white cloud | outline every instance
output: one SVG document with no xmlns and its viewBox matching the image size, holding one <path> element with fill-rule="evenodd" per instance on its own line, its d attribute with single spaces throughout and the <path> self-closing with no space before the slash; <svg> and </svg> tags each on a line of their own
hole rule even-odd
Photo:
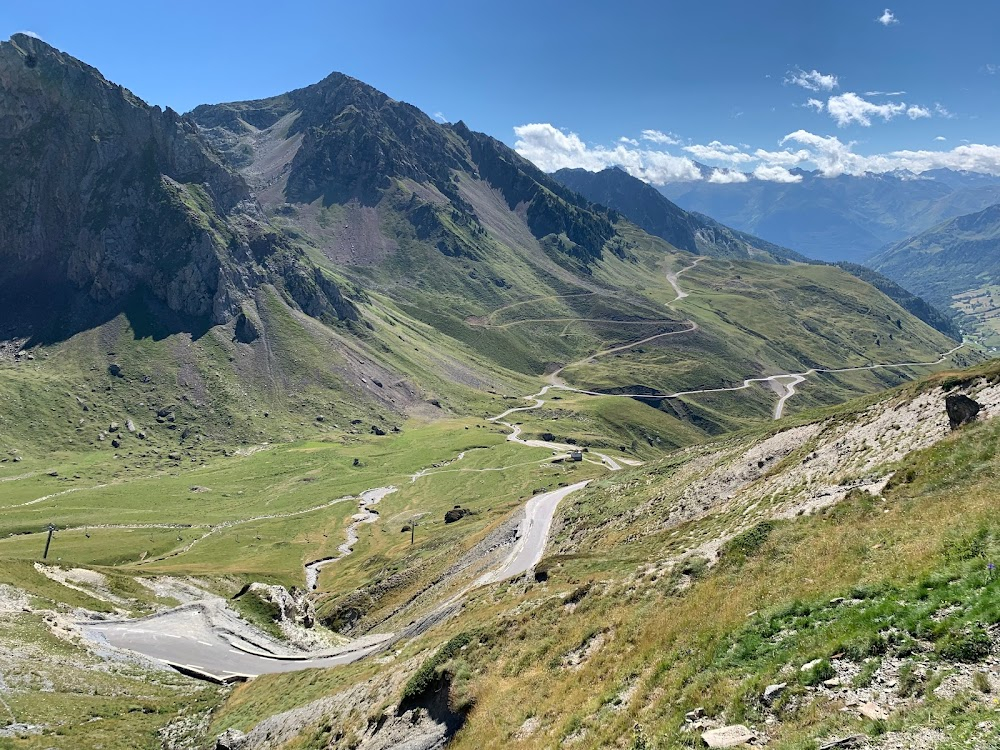
<svg viewBox="0 0 1000 750">
<path fill-rule="evenodd" d="M 803 107 L 815 109 L 816 112 L 822 112 L 825 107 L 824 103 L 820 100 L 813 98 L 809 98 Z"/>
<path fill-rule="evenodd" d="M 942 136 L 939 135 L 934 138 L 934 141 L 943 142 L 947 140 L 946 137 Z"/>
<path fill-rule="evenodd" d="M 912 120 L 924 118 L 930 118 L 932 115 L 930 110 L 924 107 L 917 105 L 912 105 L 906 109 L 907 116 Z"/>
<path fill-rule="evenodd" d="M 716 140 L 706 145 L 696 144 L 684 147 L 683 150 L 691 154 L 696 158 L 703 161 L 719 161 L 729 163 L 734 165 L 756 161 L 752 155 L 742 152 L 738 146 L 722 143 Z"/>
<path fill-rule="evenodd" d="M 634 146 L 640 146 L 639 142 L 635 139 L 623 136 L 618 139 L 620 143 L 626 144 Z"/>
<path fill-rule="evenodd" d="M 646 129 L 641 132 L 641 136 L 642 140 L 664 145 L 678 145 L 682 142 L 677 136 L 671 133 L 666 133 L 652 129 Z"/>
<path fill-rule="evenodd" d="M 982 144 L 971 144 L 958 146 L 948 151 L 914 150 L 903 150 L 867 156 L 853 152 L 854 143 L 844 143 L 834 136 L 821 136 L 802 130 L 787 135 L 780 143 L 794 142 L 806 147 L 811 153 L 810 159 L 824 176 L 830 177 L 847 174 L 879 173 L 905 169 L 918 174 L 932 169 L 945 168 L 956 170 L 977 172 L 1000 176 L 1000 147 Z"/>
<path fill-rule="evenodd" d="M 448 122 L 448 119 L 442 112 L 438 111 L 433 114 L 433 118 L 442 123 Z"/>
<path fill-rule="evenodd" d="M 778 165 L 787 167 L 796 166 L 809 161 L 811 157 L 811 153 L 807 150 L 803 149 L 793 152 L 786 149 L 781 151 L 773 152 L 762 149 L 758 149 L 754 152 L 754 156 L 763 163 L 771 165 Z"/>
<path fill-rule="evenodd" d="M 994 75 L 1000 72 L 1000 65 L 994 64 L 986 64 L 984 67 L 985 72 L 990 75 Z"/>
<path fill-rule="evenodd" d="M 20 34 L 37 39 L 42 40 L 42 37 L 37 33 L 33 31 L 27 30 L 23 30 L 15 33 Z"/>
<path fill-rule="evenodd" d="M 517 138 L 514 147 L 519 154 L 533 162 L 543 171 L 550 172 L 563 168 L 582 168 L 592 171 L 599 171 L 611 166 L 619 166 L 632 176 L 654 184 L 664 184 L 668 182 L 701 179 L 701 174 L 691 159 L 661 151 L 638 149 L 622 143 L 610 148 L 603 146 L 589 146 L 575 133 L 563 131 L 546 122 L 518 126 L 513 129 Z"/>
<path fill-rule="evenodd" d="M 907 91 L 891 91 L 887 92 L 879 91 L 866 91 L 863 96 L 889 96 L 889 97 L 906 95 Z"/>
<path fill-rule="evenodd" d="M 834 177 L 844 174 L 882 173 L 905 170 L 918 174 L 938 168 L 984 173 L 1000 177 L 1000 146 L 965 143 L 949 150 L 903 150 L 867 155 L 854 152 L 856 142 L 844 142 L 835 136 L 815 134 L 805 130 L 793 131 L 780 140 L 778 150 L 755 149 L 714 141 L 704 145 L 688 145 L 684 150 L 698 158 L 713 159 L 723 165 L 713 169 L 705 177 L 691 158 L 619 141 L 611 146 L 586 144 L 577 134 L 559 129 L 546 122 L 515 127 L 515 150 L 547 172 L 569 167 L 597 171 L 617 165 L 633 176 L 655 185 L 673 182 L 706 180 L 718 184 L 746 182 L 750 175 L 757 179 L 778 182 L 799 182 L 802 177 L 789 171 L 793 167 L 816 169 L 823 177 Z M 935 142 L 942 143 L 945 136 L 936 136 Z"/>
<path fill-rule="evenodd" d="M 744 183 L 749 180 L 749 176 L 740 171 L 724 169 L 715 169 L 708 178 L 708 182 L 718 184 Z"/>
<path fill-rule="evenodd" d="M 812 91 L 830 91 L 838 85 L 838 79 L 836 75 L 830 74 L 821 74 L 818 70 L 805 71 L 797 68 L 786 73 L 785 84 L 793 84 Z"/>
<path fill-rule="evenodd" d="M 878 104 L 871 102 L 852 92 L 847 92 L 841 95 L 830 97 L 827 102 L 827 110 L 841 128 L 853 123 L 867 127 L 871 125 L 872 117 L 879 117 L 887 121 L 907 111 L 906 103 L 892 103 Z"/>
<path fill-rule="evenodd" d="M 875 19 L 876 21 L 884 26 L 888 26 L 899 23 L 899 22 L 895 15 L 889 8 L 885 8 L 883 14 L 879 17 Z"/>
<path fill-rule="evenodd" d="M 948 119 L 954 119 L 955 115 L 949 111 L 949 110 L 939 103 L 935 103 L 934 112 L 939 116 Z"/>
<path fill-rule="evenodd" d="M 802 176 L 793 174 L 784 167 L 776 165 L 765 165 L 761 164 L 753 170 L 753 175 L 756 179 L 784 183 L 795 183 L 802 181 Z"/>
</svg>

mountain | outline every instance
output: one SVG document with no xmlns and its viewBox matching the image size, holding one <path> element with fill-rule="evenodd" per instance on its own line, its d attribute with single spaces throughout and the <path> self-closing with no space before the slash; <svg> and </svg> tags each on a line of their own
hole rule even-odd
<svg viewBox="0 0 1000 750">
<path fill-rule="evenodd" d="M 956 341 L 960 341 L 962 337 L 961 331 L 955 320 L 955 316 L 942 312 L 946 307 L 940 309 L 878 272 L 866 266 L 845 262 L 835 263 L 839 267 L 876 288 L 917 318 Z"/>
<path fill-rule="evenodd" d="M 985 175 L 941 169 L 917 175 L 904 171 L 880 174 L 844 175 L 828 178 L 817 172 L 794 170 L 800 181 L 792 183 L 780 183 L 758 180 L 749 175 L 745 181 L 721 184 L 705 181 L 668 184 L 659 189 L 684 209 L 710 215 L 723 223 L 820 260 L 861 262 L 890 244 L 952 217 L 980 210 L 1000 201 L 1000 179 Z"/>
<path fill-rule="evenodd" d="M 1000 328 L 996 313 L 1000 305 L 1000 205 L 993 205 L 981 211 L 951 219 L 899 243 L 874 256 L 868 263 L 883 274 L 916 291 L 938 305 L 958 311 L 971 329 L 989 346 L 996 347 L 1000 342 Z"/>
<path fill-rule="evenodd" d="M 242 314 L 243 306 L 263 284 L 277 285 L 288 302 L 330 321 L 357 319 L 357 311 L 336 283 L 270 227 L 241 177 L 222 163 L 191 123 L 172 111 L 149 107 L 124 89 L 105 80 L 99 72 L 31 37 L 17 34 L 0 47 L 0 151 L 5 155 L 0 170 L 0 199 L 7 208 L 0 217 L 0 320 L 8 335 L 29 335 L 34 339 L 61 338 L 107 320 L 135 301 L 158 308 L 164 321 L 196 327 L 225 324 Z"/>
<path fill-rule="evenodd" d="M 580 169 L 562 169 L 552 174 L 557 181 L 594 202 L 619 211 L 648 233 L 662 238 L 676 248 L 699 254 L 784 263 L 789 261 L 808 262 L 806 258 L 793 251 L 729 228 L 707 217 L 685 211 L 664 197 L 659 191 L 616 166 L 597 172 Z"/>
<path fill-rule="evenodd" d="M 706 216 L 687 212 L 666 199 L 659 191 L 617 167 L 597 172 L 579 169 L 563 169 L 552 175 L 562 183 L 596 203 L 611 207 L 651 234 L 661 237 L 674 246 L 695 253 L 718 257 L 738 258 L 785 263 L 793 262 L 814 264 L 819 262 L 753 236 L 727 227 Z M 953 320 L 919 297 L 867 267 L 851 263 L 842 262 L 835 265 L 878 289 L 910 313 L 930 326 L 956 340 L 962 337 Z"/>
<path fill-rule="evenodd" d="M 727 295 L 710 295 L 681 314 L 669 305 L 676 295 L 666 273 L 692 262 L 675 247 L 645 232 L 615 211 L 569 189 L 492 137 L 472 131 L 462 122 L 446 126 L 350 77 L 335 73 L 318 83 L 271 99 L 200 106 L 189 114 L 211 144 L 244 176 L 269 218 L 312 258 L 337 269 L 402 313 L 425 323 L 501 366 L 527 375 L 556 371 L 588 390 L 689 390 L 707 382 L 741 383 L 745 372 L 795 370 L 801 362 L 844 361 L 845 352 L 863 362 L 884 357 L 888 345 L 899 357 L 912 346 L 926 350 L 931 340 L 922 325 L 896 327 L 907 315 L 875 290 L 834 269 L 809 270 L 790 264 L 767 270 L 760 268 L 795 255 L 725 229 L 703 217 L 690 217 L 688 228 L 701 244 L 727 254 L 725 259 L 706 258 L 685 279 L 714 286 L 735 275 Z M 671 338 L 668 359 L 681 358 L 689 365 L 663 368 L 661 347 L 633 348 L 629 342 L 672 334 L 695 323 L 691 336 Z M 684 418 L 710 431 L 732 424 L 726 416 L 708 412 Z M 617 366 L 589 360 L 592 351 L 620 347 Z M 733 267 L 729 259 L 753 255 L 772 262 Z M 861 315 L 865 323 L 830 324 Z M 783 304 L 764 302 L 774 296 Z"/>
</svg>

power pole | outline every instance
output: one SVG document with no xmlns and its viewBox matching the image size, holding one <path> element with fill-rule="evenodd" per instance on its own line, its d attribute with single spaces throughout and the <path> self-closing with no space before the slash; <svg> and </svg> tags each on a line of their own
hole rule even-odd
<svg viewBox="0 0 1000 750">
<path fill-rule="evenodd" d="M 411 537 L 411 547 L 414 543 L 415 531 L 417 524 L 416 518 L 410 523 Z"/>
<path fill-rule="evenodd" d="M 48 535 L 43 555 L 43 559 L 47 559 L 47 557 L 52 539 L 53 533 L 56 529 L 56 526 L 50 523 L 47 527 Z"/>
</svg>

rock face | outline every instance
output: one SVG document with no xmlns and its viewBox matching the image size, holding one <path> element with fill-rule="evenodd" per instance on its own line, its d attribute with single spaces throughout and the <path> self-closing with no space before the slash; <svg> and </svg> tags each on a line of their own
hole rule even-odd
<svg viewBox="0 0 1000 750">
<path fill-rule="evenodd" d="M 954 430 L 975 420 L 982 407 L 978 402 L 963 394 L 951 394 L 946 397 L 945 404 L 949 419 L 950 429 Z"/>
<path fill-rule="evenodd" d="M 275 283 L 306 312 L 315 316 L 353 317 L 355 313 L 331 280 L 327 279 L 267 223 L 242 178 L 227 167 L 202 138 L 194 124 L 172 111 L 151 107 L 89 66 L 35 38 L 19 34 L 0 44 L 0 201 L 0 319 L 16 331 L 39 334 L 38 327 L 88 326 L 141 300 L 159 310 L 163 319 L 224 323 L 239 313 L 241 303 L 263 282 Z M 38 292 L 45 289 L 44 305 L 60 299 L 64 307 L 44 315 Z"/>
</svg>

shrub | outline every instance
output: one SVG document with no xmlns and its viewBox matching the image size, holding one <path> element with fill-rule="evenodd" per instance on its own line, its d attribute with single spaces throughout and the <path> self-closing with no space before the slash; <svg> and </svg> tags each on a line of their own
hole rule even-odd
<svg viewBox="0 0 1000 750">
<path fill-rule="evenodd" d="M 750 529 L 738 535 L 724 544 L 720 550 L 719 555 L 720 559 L 729 564 L 738 566 L 744 563 L 748 559 L 758 554 L 766 543 L 776 525 L 775 521 L 762 521 Z"/>
<path fill-rule="evenodd" d="M 901 697 L 910 697 L 918 694 L 925 681 L 925 677 L 917 671 L 912 661 L 907 661 L 901 667 L 899 671 L 897 690 L 897 694 Z"/>
<path fill-rule="evenodd" d="M 988 694 L 992 692 L 992 686 L 988 675 L 982 671 L 978 671 L 973 674 L 973 687 L 981 693 Z"/>
<path fill-rule="evenodd" d="M 822 659 L 810 669 L 800 673 L 799 678 L 800 682 L 807 686 L 816 686 L 826 680 L 831 679 L 836 676 L 836 672 L 831 663 L 826 659 Z"/>
<path fill-rule="evenodd" d="M 960 630 L 953 629 L 943 636 L 936 645 L 936 649 L 941 658 L 951 661 L 966 663 L 977 663 L 989 656 L 992 650 L 992 642 L 988 634 L 980 623 L 976 623 Z"/>
</svg>

